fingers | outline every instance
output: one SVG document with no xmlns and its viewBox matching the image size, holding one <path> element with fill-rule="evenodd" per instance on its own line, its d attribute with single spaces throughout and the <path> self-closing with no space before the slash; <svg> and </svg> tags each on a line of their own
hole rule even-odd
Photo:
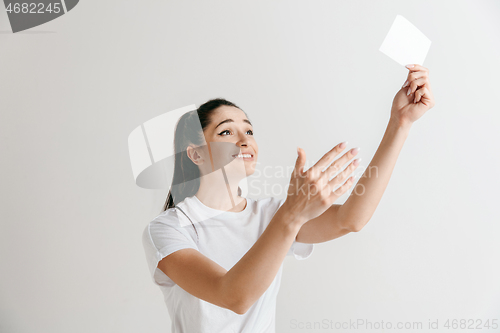
<svg viewBox="0 0 500 333">
<path fill-rule="evenodd" d="M 332 202 L 336 201 L 337 199 L 345 193 L 346 193 L 349 188 L 354 184 L 354 176 L 352 176 L 341 186 L 336 189 L 336 190 L 331 192 L 330 196 L 332 200 Z"/>
<path fill-rule="evenodd" d="M 361 158 L 358 158 L 351 162 L 347 168 L 346 168 L 340 173 L 327 183 L 330 188 L 330 192 L 336 186 L 341 183 L 345 181 L 348 176 L 349 175 L 358 167 L 361 160 Z"/>
<path fill-rule="evenodd" d="M 414 93 L 418 89 L 428 83 L 428 79 L 425 77 L 421 77 L 411 82 L 408 89 L 406 94 L 408 96 Z"/>
<path fill-rule="evenodd" d="M 428 73 L 428 69 L 425 67 L 418 64 L 410 64 L 405 66 L 410 72 L 423 71 L 427 71 Z M 414 66 L 410 68 L 407 67 L 411 65 L 412 65 Z"/>
<path fill-rule="evenodd" d="M 409 87 L 406 93 L 408 96 L 416 92 L 416 90 L 425 85 L 430 85 L 429 76 L 429 70 L 422 66 L 415 64 L 413 68 L 409 68 L 410 71 L 406 80 L 402 87 L 404 88 L 408 86 Z"/>
<path fill-rule="evenodd" d="M 407 74 L 409 75 L 407 79 L 403 85 L 402 88 L 409 86 L 409 85 L 417 80 L 422 79 L 428 79 L 428 74 L 425 72 L 415 72 Z"/>
<path fill-rule="evenodd" d="M 353 161 L 341 172 L 330 181 L 330 177 L 339 171 L 344 164 L 352 158 L 357 155 L 359 151 L 359 147 L 351 149 L 333 163 L 322 173 L 323 163 L 329 163 L 331 159 L 346 148 L 339 144 L 322 157 L 316 164 L 305 172 L 302 171 L 305 164 L 305 153 L 298 147 L 298 155 L 295 167 L 294 174 L 307 179 L 307 183 L 311 186 L 315 188 L 317 192 L 321 192 L 329 198 L 334 198 L 330 196 L 334 187 L 345 180 L 359 165 L 360 158 Z M 348 189 L 351 184 L 352 186 L 353 179 L 348 180 L 349 184 L 343 184 L 344 191 Z M 336 191 L 337 194 L 343 190 L 341 189 Z"/>
<path fill-rule="evenodd" d="M 415 94 L 414 103 L 418 103 L 421 102 L 425 105 L 432 107 L 434 106 L 433 103 L 432 97 L 430 96 L 430 92 L 427 86 L 423 86 L 415 92 Z"/>
<path fill-rule="evenodd" d="M 341 143 L 324 155 L 318 163 L 305 172 L 303 170 L 305 163 L 305 153 L 302 149 L 297 148 L 298 154 L 294 170 L 295 178 L 298 174 L 302 179 L 292 179 L 290 185 L 288 192 L 288 196 L 295 195 L 290 190 L 292 183 L 298 182 L 292 185 L 299 189 L 297 194 L 304 193 L 303 188 L 307 188 L 307 200 L 315 200 L 315 205 L 319 203 L 327 208 L 353 185 L 354 181 L 354 177 L 350 177 L 345 183 L 333 192 L 332 191 L 337 184 L 344 181 L 359 165 L 360 158 L 352 161 L 348 167 L 341 172 L 331 181 L 329 179 L 333 172 L 337 172 L 340 166 L 342 166 L 349 160 L 358 153 L 359 148 L 355 148 L 348 151 L 339 159 L 333 163 L 323 172 L 321 170 L 325 160 L 329 162 L 331 158 L 340 153 L 345 147 L 345 143 Z M 303 201 L 303 198 L 298 199 Z"/>
<path fill-rule="evenodd" d="M 420 88 L 422 89 L 418 89 L 415 93 L 415 94 L 414 98 L 413 103 L 418 103 L 423 95 L 425 94 L 425 88 Z"/>
<path fill-rule="evenodd" d="M 342 157 L 338 159 L 327 168 L 321 177 L 323 182 L 328 182 L 330 178 L 342 168 L 347 162 L 348 161 L 358 154 L 358 153 L 360 149 L 361 148 L 357 147 L 352 149 L 345 153 Z"/>
<path fill-rule="evenodd" d="M 324 168 L 326 168 L 328 164 L 330 164 L 333 159 L 342 151 L 345 149 L 344 143 L 340 143 L 333 148 L 328 152 L 313 166 L 307 170 L 306 174 L 311 174 L 312 178 L 320 177 L 322 172 Z"/>
</svg>

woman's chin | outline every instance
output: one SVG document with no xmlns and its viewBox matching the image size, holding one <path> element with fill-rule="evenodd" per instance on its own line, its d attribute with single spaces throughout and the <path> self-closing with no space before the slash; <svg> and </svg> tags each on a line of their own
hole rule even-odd
<svg viewBox="0 0 500 333">
<path fill-rule="evenodd" d="M 238 159 L 233 159 L 230 163 L 225 166 L 226 170 L 227 169 L 234 166 L 234 167 L 238 169 L 242 167 L 243 167 L 248 170 L 252 170 L 252 174 L 255 169 L 257 163 L 255 159 L 250 160 Z"/>
<path fill-rule="evenodd" d="M 234 175 L 240 176 L 241 178 L 242 179 L 252 175 L 255 173 L 255 166 L 253 165 L 251 166 L 245 166 L 244 174 L 243 175 L 243 171 L 241 168 L 237 168 L 237 169 L 238 170 L 234 171 Z M 226 172 L 229 173 L 233 173 L 231 169 L 227 168 L 226 167 Z"/>
</svg>

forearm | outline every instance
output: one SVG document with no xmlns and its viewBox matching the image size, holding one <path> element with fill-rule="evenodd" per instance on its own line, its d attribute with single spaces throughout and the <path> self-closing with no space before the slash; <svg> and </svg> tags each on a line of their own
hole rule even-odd
<svg viewBox="0 0 500 333">
<path fill-rule="evenodd" d="M 371 162 L 354 188 L 351 194 L 344 204 L 340 207 L 339 212 L 340 219 L 346 224 L 351 226 L 353 230 L 358 231 L 369 221 L 376 209 L 386 188 L 400 152 L 405 141 L 409 133 L 411 125 L 401 126 L 391 119 L 379 146 Z"/>
<path fill-rule="evenodd" d="M 225 275 L 222 280 L 223 290 L 234 297 L 233 302 L 239 310 L 245 312 L 269 287 L 276 276 L 281 265 L 300 228 L 295 219 L 288 213 L 286 208 L 283 205 L 276 213 L 265 230 L 256 242 L 249 250 Z"/>
</svg>

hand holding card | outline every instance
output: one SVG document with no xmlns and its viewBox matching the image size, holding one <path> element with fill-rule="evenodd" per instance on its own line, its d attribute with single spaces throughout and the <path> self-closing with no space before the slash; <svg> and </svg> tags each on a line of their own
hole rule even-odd
<svg viewBox="0 0 500 333">
<path fill-rule="evenodd" d="M 403 86 L 398 92 L 394 98 L 391 110 L 391 120 L 400 126 L 406 127 L 410 126 L 426 112 L 435 105 L 434 97 L 430 86 L 429 71 L 427 68 L 417 64 L 414 64 L 406 66 L 409 70 L 407 79 Z"/>
<path fill-rule="evenodd" d="M 430 40 L 413 25 L 401 15 L 397 15 L 395 20 L 392 25 L 379 50 L 409 70 L 407 78 L 403 85 L 394 98 L 391 113 L 391 120 L 401 126 L 410 126 L 435 104 L 429 81 L 429 70 L 422 66 L 431 44 Z"/>
</svg>

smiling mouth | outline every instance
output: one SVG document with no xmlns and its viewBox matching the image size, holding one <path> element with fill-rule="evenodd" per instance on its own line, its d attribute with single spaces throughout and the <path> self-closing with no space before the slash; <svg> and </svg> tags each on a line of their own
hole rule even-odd
<svg viewBox="0 0 500 333">
<path fill-rule="evenodd" d="M 253 154 L 235 154 L 233 155 L 232 156 L 232 157 L 237 158 L 239 158 L 245 160 L 252 160 L 254 156 Z"/>
</svg>

